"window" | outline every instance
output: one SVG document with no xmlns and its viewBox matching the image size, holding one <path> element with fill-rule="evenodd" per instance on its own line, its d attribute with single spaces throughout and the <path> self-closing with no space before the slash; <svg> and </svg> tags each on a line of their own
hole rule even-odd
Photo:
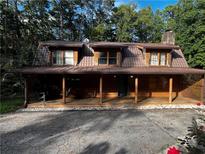
<svg viewBox="0 0 205 154">
<path fill-rule="evenodd" d="M 158 61 L 158 52 L 151 52 L 150 57 L 150 65 L 158 65 L 159 64 Z"/>
<path fill-rule="evenodd" d="M 117 58 L 117 53 L 115 52 L 109 52 L 109 64 L 112 64 L 110 65 L 115 64 L 117 63 L 117 59 L 116 56 Z"/>
<path fill-rule="evenodd" d="M 53 64 L 59 65 L 63 65 L 63 55 L 61 51 L 55 51 L 53 54 Z"/>
<path fill-rule="evenodd" d="M 113 51 L 114 52 L 108 52 L 102 51 L 104 52 L 100 52 L 99 59 L 98 60 L 98 64 L 104 64 L 115 65 L 117 62 L 117 53 Z"/>
<path fill-rule="evenodd" d="M 166 64 L 166 54 L 167 53 L 163 52 L 161 53 L 160 54 L 160 65 L 165 66 Z"/>
<path fill-rule="evenodd" d="M 100 52 L 98 63 L 101 64 L 107 64 L 107 52 Z"/>
<path fill-rule="evenodd" d="M 66 64 L 73 65 L 74 64 L 73 51 L 71 50 L 67 51 L 65 51 L 64 60 L 65 64 L 68 65 Z"/>
<path fill-rule="evenodd" d="M 69 51 L 54 51 L 53 54 L 53 64 L 56 65 L 72 65 L 74 64 L 74 60 L 73 56 L 74 58 L 73 54 L 74 55 L 72 50 L 67 50 Z"/>
</svg>

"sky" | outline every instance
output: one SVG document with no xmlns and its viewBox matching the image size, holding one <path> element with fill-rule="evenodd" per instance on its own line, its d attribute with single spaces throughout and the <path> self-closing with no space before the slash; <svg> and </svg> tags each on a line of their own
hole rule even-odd
<svg viewBox="0 0 205 154">
<path fill-rule="evenodd" d="M 137 10 L 139 10 L 146 7 L 151 6 L 154 12 L 155 11 L 158 9 L 162 10 L 163 9 L 167 6 L 176 4 L 178 0 L 116 0 L 115 2 L 115 6 L 118 6 L 122 4 L 128 4 L 133 3 L 137 4 Z"/>
</svg>

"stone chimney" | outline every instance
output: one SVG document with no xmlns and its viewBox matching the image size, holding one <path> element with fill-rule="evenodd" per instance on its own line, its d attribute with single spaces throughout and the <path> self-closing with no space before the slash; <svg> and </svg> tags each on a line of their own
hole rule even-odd
<svg viewBox="0 0 205 154">
<path fill-rule="evenodd" d="M 174 45 L 175 43 L 175 34 L 172 30 L 168 30 L 164 32 L 162 36 L 161 43 L 166 44 L 170 44 Z"/>
</svg>

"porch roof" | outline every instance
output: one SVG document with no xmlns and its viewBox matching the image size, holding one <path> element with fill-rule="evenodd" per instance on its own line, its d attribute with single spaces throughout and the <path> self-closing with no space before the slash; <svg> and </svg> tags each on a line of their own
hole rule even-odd
<svg viewBox="0 0 205 154">
<path fill-rule="evenodd" d="M 79 66 L 56 66 L 52 67 L 33 67 L 18 69 L 15 70 L 15 72 L 18 72 L 24 74 L 154 74 L 173 74 L 171 75 L 178 74 L 205 74 L 205 70 L 199 69 L 189 68 L 169 67 L 150 67 L 146 66 L 142 67 L 126 67 L 106 66 L 94 66 L 90 67 L 90 66 L 85 67 Z"/>
</svg>

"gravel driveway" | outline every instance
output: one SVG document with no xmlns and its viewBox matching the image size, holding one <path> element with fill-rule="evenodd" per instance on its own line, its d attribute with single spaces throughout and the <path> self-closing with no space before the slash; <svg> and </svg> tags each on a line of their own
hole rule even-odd
<svg viewBox="0 0 205 154">
<path fill-rule="evenodd" d="M 187 126 L 191 125 L 191 120 L 193 116 L 197 117 L 197 112 L 193 110 L 154 110 L 148 111 L 126 110 L 121 111 L 78 111 L 56 112 L 22 112 L 4 115 L 0 119 L 1 147 L 1 154 L 8 153 L 30 154 L 35 153 L 63 153 L 70 154 L 74 153 L 87 154 L 97 153 L 98 154 L 102 153 L 119 154 L 131 153 L 140 154 L 155 154 L 160 152 L 162 148 L 168 144 L 172 144 L 176 143 L 176 138 L 186 134 Z"/>
</svg>

